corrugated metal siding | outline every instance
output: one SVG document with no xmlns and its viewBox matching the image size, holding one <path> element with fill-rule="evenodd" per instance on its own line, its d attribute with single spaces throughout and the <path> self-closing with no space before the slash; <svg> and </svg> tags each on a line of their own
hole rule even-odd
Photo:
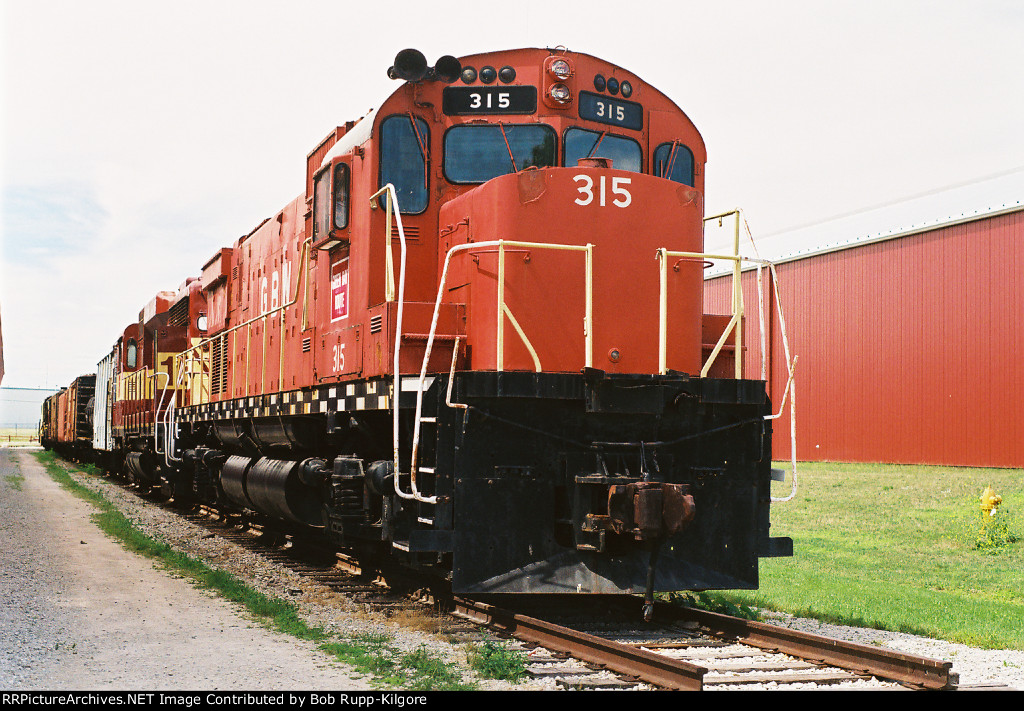
<svg viewBox="0 0 1024 711">
<path fill-rule="evenodd" d="M 864 461 L 1024 468 L 1024 272 L 1016 258 L 1024 252 L 1024 211 L 1012 213 L 777 265 L 792 351 L 797 355 L 797 457 L 802 460 Z M 747 378 L 760 375 L 760 351 L 753 272 L 743 275 L 747 318 L 745 368 Z M 774 320 L 770 347 L 775 361 L 768 390 L 776 401 L 781 398 L 785 382 L 782 342 Z M 706 281 L 705 311 L 726 312 L 729 304 L 729 278 Z M 788 421 L 784 417 L 776 422 L 775 457 L 789 458 Z"/>
</svg>

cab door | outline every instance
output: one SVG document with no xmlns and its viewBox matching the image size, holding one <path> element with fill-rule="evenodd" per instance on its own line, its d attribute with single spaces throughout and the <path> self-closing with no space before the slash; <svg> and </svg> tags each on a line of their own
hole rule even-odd
<svg viewBox="0 0 1024 711">
<path fill-rule="evenodd" d="M 339 380 L 344 376 L 358 376 L 362 371 L 362 365 L 359 321 L 352 307 L 352 275 L 350 214 L 351 171 L 350 156 L 336 157 L 315 175 L 314 183 L 312 247 L 317 253 L 315 317 L 308 336 L 315 345 L 314 370 L 316 382 L 330 382 Z"/>
</svg>

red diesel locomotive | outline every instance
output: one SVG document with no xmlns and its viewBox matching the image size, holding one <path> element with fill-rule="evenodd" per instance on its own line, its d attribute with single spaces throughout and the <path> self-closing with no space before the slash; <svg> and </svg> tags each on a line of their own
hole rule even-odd
<svg viewBox="0 0 1024 711">
<path fill-rule="evenodd" d="M 790 539 L 769 537 L 771 425 L 764 381 L 741 378 L 734 354 L 718 340 L 728 319 L 705 314 L 702 307 L 704 144 L 694 125 L 668 97 L 630 72 L 601 59 L 563 50 L 524 49 L 439 59 L 433 68 L 414 50 L 401 51 L 388 75 L 402 82 L 389 98 L 363 118 L 336 128 L 307 156 L 306 191 L 251 232 L 215 254 L 175 293 L 161 293 L 124 333 L 97 373 L 94 444 L 110 465 L 181 500 L 219 503 L 287 533 L 317 536 L 355 554 L 369 567 L 401 566 L 431 573 L 463 593 L 601 593 L 757 587 L 759 557 L 791 554 Z"/>
</svg>

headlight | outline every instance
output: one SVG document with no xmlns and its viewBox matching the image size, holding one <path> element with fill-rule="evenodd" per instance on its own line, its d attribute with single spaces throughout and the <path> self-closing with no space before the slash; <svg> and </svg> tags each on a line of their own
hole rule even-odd
<svg viewBox="0 0 1024 711">
<path fill-rule="evenodd" d="M 558 59 L 551 63 L 550 68 L 551 73 L 557 78 L 564 81 L 564 80 L 568 79 L 572 72 L 570 64 L 566 60 Z"/>
<path fill-rule="evenodd" d="M 551 98 L 560 103 L 568 103 L 571 97 L 571 93 L 568 87 L 563 84 L 556 84 L 551 86 L 549 94 L 550 94 Z"/>
</svg>

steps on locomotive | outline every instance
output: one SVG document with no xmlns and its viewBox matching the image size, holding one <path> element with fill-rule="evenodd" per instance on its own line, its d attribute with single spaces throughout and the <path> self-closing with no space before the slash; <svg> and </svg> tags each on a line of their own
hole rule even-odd
<svg viewBox="0 0 1024 711">
<path fill-rule="evenodd" d="M 440 500 L 434 503 L 421 500 L 409 501 L 409 505 L 416 508 L 415 516 L 409 516 L 409 525 L 408 536 L 394 539 L 391 544 L 394 549 L 411 554 L 435 554 L 451 550 L 452 543 L 451 534 L 438 519 L 438 515 Z M 417 469 L 417 489 L 422 490 L 419 485 L 423 483 L 422 475 L 428 475 L 435 488 L 438 468 L 437 453 L 444 444 L 440 441 L 439 417 L 433 414 L 421 415 L 414 425 L 419 434 L 419 443 Z M 402 473 L 402 482 L 411 481 L 411 473 L 407 471 Z M 433 400 L 427 407 L 436 410 L 438 403 Z M 433 496 L 439 496 L 435 490 Z M 431 498 L 428 494 L 422 498 Z"/>
</svg>

